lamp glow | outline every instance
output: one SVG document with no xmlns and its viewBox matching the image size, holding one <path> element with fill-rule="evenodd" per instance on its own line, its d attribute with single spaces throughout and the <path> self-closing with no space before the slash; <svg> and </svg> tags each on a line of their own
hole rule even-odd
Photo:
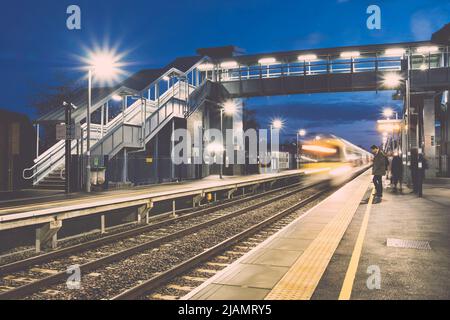
<svg viewBox="0 0 450 320">
<path fill-rule="evenodd" d="M 387 118 L 391 118 L 394 114 L 394 113 L 393 109 L 389 108 L 385 108 L 383 111 L 383 115 Z"/>
<path fill-rule="evenodd" d="M 283 121 L 280 119 L 274 119 L 272 122 L 272 127 L 275 129 L 281 129 L 283 126 Z"/>
<path fill-rule="evenodd" d="M 112 99 L 116 101 L 121 101 L 122 100 L 122 96 L 121 96 L 117 94 L 116 94 L 112 96 Z"/>
<path fill-rule="evenodd" d="M 416 50 L 417 53 L 425 54 L 438 52 L 439 50 L 440 49 L 436 46 L 421 46 L 423 47 L 418 47 Z"/>
<path fill-rule="evenodd" d="M 215 66 L 211 63 L 204 63 L 200 65 L 196 68 L 200 71 L 208 71 L 213 69 L 214 67 Z"/>
<path fill-rule="evenodd" d="M 383 76 L 383 85 L 388 88 L 394 88 L 398 87 L 401 83 L 402 77 L 400 74 L 396 73 L 392 72 L 394 73 L 388 73 Z"/>
<path fill-rule="evenodd" d="M 317 60 L 317 56 L 314 54 L 307 54 L 303 55 L 299 55 L 298 58 L 299 61 L 312 61 Z"/>
<path fill-rule="evenodd" d="M 385 50 L 385 56 L 403 56 L 406 52 L 406 50 L 402 48 L 390 48 Z"/>
<path fill-rule="evenodd" d="M 227 100 L 223 105 L 223 111 L 225 114 L 232 115 L 236 112 L 237 108 L 236 103 L 232 100 Z"/>
<path fill-rule="evenodd" d="M 298 134 L 303 137 L 304 136 L 306 135 L 306 130 L 302 129 L 298 131 Z"/>
<path fill-rule="evenodd" d="M 211 142 L 213 143 L 208 144 L 207 149 L 209 153 L 218 153 L 223 152 L 224 148 L 220 143 L 216 142 Z"/>
<path fill-rule="evenodd" d="M 262 58 L 258 60 L 258 63 L 264 65 L 276 63 L 276 59 L 272 57 L 268 57 L 266 58 Z"/>
<path fill-rule="evenodd" d="M 121 72 L 120 68 L 121 64 L 119 61 L 120 57 L 116 55 L 112 52 L 104 51 L 95 52 L 91 53 L 89 59 L 89 66 L 94 72 L 96 77 L 103 80 L 115 78 Z"/>
<path fill-rule="evenodd" d="M 340 56 L 342 57 L 340 58 L 353 58 L 358 57 L 360 56 L 360 52 L 358 51 L 349 51 L 345 52 L 342 52 Z"/>
<path fill-rule="evenodd" d="M 225 61 L 220 64 L 221 69 L 222 68 L 224 69 L 228 69 L 237 68 L 238 67 L 238 63 L 235 61 Z"/>
</svg>

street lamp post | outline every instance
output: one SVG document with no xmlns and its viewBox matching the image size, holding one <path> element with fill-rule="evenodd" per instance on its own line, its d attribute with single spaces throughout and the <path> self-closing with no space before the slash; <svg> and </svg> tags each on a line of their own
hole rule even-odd
<svg viewBox="0 0 450 320">
<path fill-rule="evenodd" d="M 93 68 L 91 66 L 88 71 L 88 98 L 87 111 L 86 118 L 87 130 L 86 153 L 86 192 L 91 192 L 91 181 L 90 148 L 90 127 L 91 119 L 90 112 L 92 100 L 91 101 L 92 95 L 91 96 L 92 86 L 92 74 Z"/>
<path fill-rule="evenodd" d="M 119 68 L 123 65 L 119 61 L 121 57 L 113 52 L 110 52 L 103 50 L 95 52 L 91 52 L 88 58 L 84 58 L 83 60 L 88 63 L 88 98 L 86 114 L 86 128 L 87 132 L 86 139 L 86 187 L 86 192 L 91 192 L 91 163 L 90 148 L 91 118 L 92 96 L 92 85 L 93 75 L 104 80 L 114 80 L 123 71 Z"/>
<path fill-rule="evenodd" d="M 274 168 L 275 170 L 275 165 L 272 165 L 272 159 L 274 159 L 273 154 L 273 129 L 281 130 L 279 129 L 281 129 L 283 125 L 283 121 L 280 119 L 274 119 L 270 125 L 270 136 L 271 154 L 271 168 Z"/>
<path fill-rule="evenodd" d="M 222 146 L 224 146 L 223 136 L 223 118 L 224 108 L 221 108 L 220 111 L 220 129 L 222 136 Z M 225 148 L 223 147 L 221 160 L 220 163 L 220 167 L 219 178 L 222 179 L 223 179 L 223 165 L 225 150 Z"/>
<path fill-rule="evenodd" d="M 235 113 L 237 109 L 237 105 L 236 104 L 233 100 L 229 100 L 224 103 L 220 108 L 220 129 L 222 136 L 222 158 L 220 164 L 220 171 L 219 175 L 221 180 L 223 177 L 223 162 L 225 161 L 226 155 L 225 151 L 226 152 L 223 129 L 223 117 L 224 113 L 231 116 Z"/>
<path fill-rule="evenodd" d="M 299 147 L 299 136 L 302 137 L 306 135 L 306 131 L 304 129 L 300 129 L 302 130 L 297 131 L 296 138 L 297 136 L 297 142 L 296 146 L 297 150 L 296 149 L 297 159 L 297 169 L 299 169 L 300 158 Z"/>
</svg>

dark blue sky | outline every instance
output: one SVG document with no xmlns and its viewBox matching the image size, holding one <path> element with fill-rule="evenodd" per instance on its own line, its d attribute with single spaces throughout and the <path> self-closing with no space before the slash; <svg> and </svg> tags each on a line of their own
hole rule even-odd
<svg viewBox="0 0 450 320">
<path fill-rule="evenodd" d="M 247 53 L 372 43 L 395 42 L 429 39 L 432 33 L 450 20 L 450 0 L 373 1 L 358 0 L 284 1 L 207 0 L 203 1 L 103 0 L 66 1 L 62 0 L 4 0 L 0 14 L 0 38 L 1 96 L 0 107 L 34 115 L 29 106 L 30 100 L 39 92 L 39 88 L 55 81 L 55 75 L 63 73 L 70 77 L 81 77 L 73 68 L 79 64 L 74 55 L 83 55 L 83 48 L 107 42 L 124 50 L 130 50 L 126 60 L 133 63 L 126 68 L 131 73 L 141 68 L 162 66 L 177 56 L 194 54 L 196 48 L 232 44 L 245 49 Z M 246 105 L 259 109 L 261 120 L 276 114 L 290 120 L 286 124 L 286 132 L 292 131 L 299 127 L 307 127 L 311 129 L 332 131 L 358 143 L 366 144 L 379 140 L 374 131 L 374 120 L 383 105 L 393 104 L 388 93 L 327 94 L 250 99 Z M 69 31 L 66 27 L 66 7 L 71 4 L 80 5 L 82 13 L 82 31 Z M 366 7 L 371 4 L 377 4 L 381 7 L 382 30 L 367 30 L 366 25 Z"/>
</svg>

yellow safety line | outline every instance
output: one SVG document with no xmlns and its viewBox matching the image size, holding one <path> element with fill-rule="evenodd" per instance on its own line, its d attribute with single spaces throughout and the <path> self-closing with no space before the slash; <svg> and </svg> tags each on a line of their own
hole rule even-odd
<svg viewBox="0 0 450 320">
<path fill-rule="evenodd" d="M 336 249 L 356 211 L 369 185 L 369 180 L 362 182 L 360 187 L 356 190 L 341 209 L 324 228 L 297 260 L 291 268 L 264 299 L 268 300 L 306 300 L 311 298 Z"/>
<path fill-rule="evenodd" d="M 364 240 L 368 225 L 372 205 L 373 197 L 373 192 L 370 196 L 361 227 L 358 235 L 352 255 L 341 290 L 338 300 L 348 300 L 350 299 L 354 282 L 361 254 Z"/>
</svg>

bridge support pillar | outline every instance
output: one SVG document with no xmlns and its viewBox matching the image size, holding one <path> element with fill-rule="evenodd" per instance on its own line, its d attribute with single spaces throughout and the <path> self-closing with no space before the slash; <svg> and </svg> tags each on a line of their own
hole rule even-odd
<svg viewBox="0 0 450 320">
<path fill-rule="evenodd" d="M 101 215 L 100 218 L 100 226 L 101 234 L 107 233 L 106 232 L 106 220 L 105 215 Z"/>
<path fill-rule="evenodd" d="M 425 172 L 425 178 L 432 178 L 436 177 L 437 173 L 436 155 L 435 118 L 435 105 L 434 98 L 425 98 L 424 101 L 423 111 L 424 141 L 424 154 L 427 162 L 428 168 Z"/>
<path fill-rule="evenodd" d="M 56 220 L 45 224 L 42 226 L 36 229 L 35 249 L 38 254 L 44 248 L 50 248 L 54 249 L 57 248 L 57 233 L 62 226 L 62 220 Z"/>
<path fill-rule="evenodd" d="M 202 193 L 193 197 L 193 208 L 197 207 L 195 206 L 199 206 L 201 205 L 201 201 L 203 200 L 205 196 L 204 192 L 202 192 Z"/>
<path fill-rule="evenodd" d="M 149 222 L 149 216 L 150 212 L 153 207 L 153 202 L 150 200 L 147 204 L 140 206 L 137 209 L 137 222 L 140 223 L 144 220 L 147 225 Z"/>
<path fill-rule="evenodd" d="M 176 199 L 172 200 L 172 216 L 175 217 L 176 215 L 176 200 L 174 200 Z"/>
<path fill-rule="evenodd" d="M 276 181 L 274 180 L 272 181 L 270 181 L 269 184 L 269 189 L 273 189 L 273 185 L 274 185 Z"/>
<path fill-rule="evenodd" d="M 227 191 L 227 198 L 230 199 L 231 199 L 233 195 L 237 190 L 237 188 L 234 188 Z"/>
<path fill-rule="evenodd" d="M 259 182 L 258 184 L 253 185 L 249 188 L 251 188 L 251 193 L 254 193 L 252 194 L 256 193 L 257 190 L 260 186 Z"/>
</svg>

